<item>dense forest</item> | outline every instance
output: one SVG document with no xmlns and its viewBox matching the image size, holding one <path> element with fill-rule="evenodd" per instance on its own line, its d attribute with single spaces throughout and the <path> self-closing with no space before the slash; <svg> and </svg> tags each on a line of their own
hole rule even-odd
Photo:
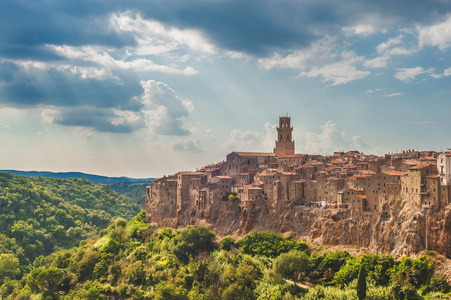
<svg viewBox="0 0 451 300">
<path fill-rule="evenodd" d="M 450 299 L 450 288 L 444 277 L 434 274 L 434 254 L 412 258 L 404 257 L 398 260 L 387 254 L 367 254 L 357 257 L 345 252 L 336 251 L 328 252 L 313 248 L 304 242 L 268 232 L 254 232 L 237 241 L 230 236 L 218 241 L 212 231 L 198 225 L 182 230 L 155 227 L 146 223 L 144 210 L 131 220 L 117 219 L 105 230 L 100 231 L 99 236 L 92 237 L 74 248 L 55 252 L 46 257 L 40 256 L 35 260 L 31 272 L 22 277 L 18 275 L 19 262 L 12 257 L 7 264 L 0 260 L 0 275 L 3 281 L 0 290 L 2 299 L 103 299 L 107 296 L 114 296 L 118 299 L 200 299 L 370 299 Z"/>
<path fill-rule="evenodd" d="M 148 183 L 131 183 L 127 182 L 115 183 L 108 183 L 107 185 L 110 189 L 131 199 L 133 203 L 138 204 L 141 209 L 145 209 L 146 187 L 150 184 L 150 180 Z"/>
<path fill-rule="evenodd" d="M 46 256 L 55 251 L 72 248 L 79 245 L 80 241 L 96 235 L 101 230 L 107 228 L 114 218 L 119 217 L 130 219 L 140 211 L 138 205 L 132 203 L 129 199 L 110 190 L 104 185 L 95 185 L 84 179 L 61 179 L 41 177 L 29 178 L 9 173 L 0 172 L 0 251 L 1 255 L 0 264 L 8 258 L 14 257 L 12 261 L 19 260 L 19 272 L 13 272 L 13 277 L 22 275 L 30 271 L 33 263 L 38 257 Z M 0 280 L 3 280 L 1 273 Z"/>
</svg>

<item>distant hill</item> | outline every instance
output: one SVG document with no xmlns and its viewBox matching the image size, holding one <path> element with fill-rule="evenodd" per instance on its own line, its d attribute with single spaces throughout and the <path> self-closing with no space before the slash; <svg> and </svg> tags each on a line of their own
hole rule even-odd
<svg viewBox="0 0 451 300">
<path fill-rule="evenodd" d="M 110 184 L 113 183 L 149 183 L 155 178 L 140 178 L 118 177 L 111 177 L 89 174 L 84 173 L 80 172 L 61 172 L 39 171 L 29 171 L 7 170 L 0 170 L 0 172 L 9 172 L 13 174 L 29 177 L 36 177 L 40 176 L 52 178 L 68 179 L 69 178 L 81 178 L 89 180 L 92 183 Z"/>
<path fill-rule="evenodd" d="M 19 260 L 22 273 L 30 271 L 34 260 L 41 255 L 48 255 L 53 252 L 78 246 L 81 241 L 92 237 L 107 227 L 115 219 L 119 218 L 130 219 L 140 211 L 140 207 L 128 198 L 113 191 L 103 184 L 94 184 L 84 178 L 74 178 L 66 179 L 43 177 L 27 177 L 4 172 L 0 172 L 0 256 L 5 253 L 11 253 Z M 0 290 L 0 299 L 3 297 Z M 0 271 L 0 282 L 2 276 Z"/>
</svg>

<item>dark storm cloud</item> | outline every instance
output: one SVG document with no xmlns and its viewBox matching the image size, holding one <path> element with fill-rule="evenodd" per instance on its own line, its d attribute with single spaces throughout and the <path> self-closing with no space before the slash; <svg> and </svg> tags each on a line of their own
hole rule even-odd
<svg viewBox="0 0 451 300">
<path fill-rule="evenodd" d="M 96 131 L 100 132 L 123 133 L 129 133 L 145 126 L 145 124 L 140 119 L 134 122 L 131 122 L 118 115 L 115 111 L 106 109 L 98 109 L 91 107 L 79 107 L 75 108 L 61 108 L 57 110 L 48 110 L 43 112 L 43 118 L 52 123 L 64 126 L 79 126 L 91 128 Z M 122 122 L 114 122 L 119 118 Z"/>
<path fill-rule="evenodd" d="M 76 46 L 85 45 L 102 45 L 112 47 L 121 47 L 125 45 L 134 45 L 135 41 L 130 35 L 120 34 L 108 27 L 108 20 L 111 12 L 109 7 L 100 1 L 5 1 L 0 2 L 0 42 L 0 56 L 8 58 L 35 58 L 39 55 L 43 60 L 59 58 L 41 45 L 52 44 L 60 45 L 64 44 Z"/>
<path fill-rule="evenodd" d="M 47 44 L 64 45 L 101 45 L 119 48 L 126 45 L 134 45 L 135 41 L 132 35 L 119 33 L 108 27 L 108 19 L 111 14 L 129 10 L 140 12 L 145 18 L 157 20 L 165 24 L 185 28 L 195 28 L 201 30 L 217 45 L 225 49 L 263 56 L 273 51 L 303 47 L 326 34 L 338 34 L 343 26 L 351 26 L 369 14 L 376 15 L 380 22 L 402 27 L 416 22 L 429 23 L 436 20 L 450 12 L 450 2 L 438 0 L 434 1 L 407 0 L 393 1 L 384 0 L 380 1 L 358 0 L 341 1 L 331 0 L 286 0 L 272 1 L 250 0 L 221 0 L 213 1 L 201 0 L 183 1 L 175 0 L 155 1 L 84 0 L 70 1 L 5 1 L 0 2 L 0 55 L 6 57 L 34 57 L 41 55 L 42 59 L 51 59 L 53 54 L 38 46 Z"/>
<path fill-rule="evenodd" d="M 357 25 L 357 22 L 365 22 L 365 16 L 374 15 L 382 25 L 391 26 L 411 26 L 415 23 L 429 23 L 434 21 L 450 12 L 451 5 L 449 1 L 369 1 L 353 0 L 347 1 L 325 0 L 306 1 L 292 0 L 266 1 L 255 0 L 185 1 L 168 0 L 163 2 L 159 1 L 146 2 L 145 6 L 136 6 L 145 17 L 159 20 L 180 27 L 187 27 L 200 29 L 212 40 L 218 45 L 228 50 L 240 51 L 259 56 L 263 56 L 275 50 L 283 50 L 303 47 L 326 34 L 332 35 L 341 33 L 342 27 Z"/>
<path fill-rule="evenodd" d="M 109 79 L 99 80 L 82 78 L 75 74 L 54 70 L 37 70 L 33 72 L 29 72 L 10 63 L 6 64 L 0 64 L 0 81 L 3 76 L 9 79 L 0 90 L 0 102 L 9 106 L 22 107 L 41 105 L 66 106 L 85 106 L 87 105 L 100 108 L 117 108 L 138 111 L 143 105 L 131 99 L 136 96 L 141 94 L 143 90 L 136 76 L 129 72 L 125 72 L 120 75 L 123 81 L 119 84 L 115 79 Z"/>
</svg>

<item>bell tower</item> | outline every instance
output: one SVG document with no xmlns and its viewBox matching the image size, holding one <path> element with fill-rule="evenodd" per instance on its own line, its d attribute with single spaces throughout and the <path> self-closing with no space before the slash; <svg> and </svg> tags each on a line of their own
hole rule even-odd
<svg viewBox="0 0 451 300">
<path fill-rule="evenodd" d="M 274 147 L 274 152 L 277 157 L 281 157 L 285 156 L 294 155 L 295 153 L 294 141 L 292 139 L 292 135 L 293 127 L 291 127 L 291 118 L 287 116 L 285 117 L 279 117 L 279 127 L 277 127 L 277 131 L 278 137 L 275 148 Z"/>
</svg>

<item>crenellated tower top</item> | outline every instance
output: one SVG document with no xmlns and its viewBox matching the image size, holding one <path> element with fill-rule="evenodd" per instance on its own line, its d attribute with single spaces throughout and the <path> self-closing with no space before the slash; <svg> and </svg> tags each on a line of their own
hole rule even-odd
<svg viewBox="0 0 451 300">
<path fill-rule="evenodd" d="M 283 117 L 279 117 L 279 127 L 277 127 L 277 131 L 278 137 L 274 151 L 275 155 L 279 157 L 294 155 L 295 153 L 294 141 L 292 139 L 292 135 L 293 127 L 291 127 L 291 119 L 288 115 Z"/>
</svg>

